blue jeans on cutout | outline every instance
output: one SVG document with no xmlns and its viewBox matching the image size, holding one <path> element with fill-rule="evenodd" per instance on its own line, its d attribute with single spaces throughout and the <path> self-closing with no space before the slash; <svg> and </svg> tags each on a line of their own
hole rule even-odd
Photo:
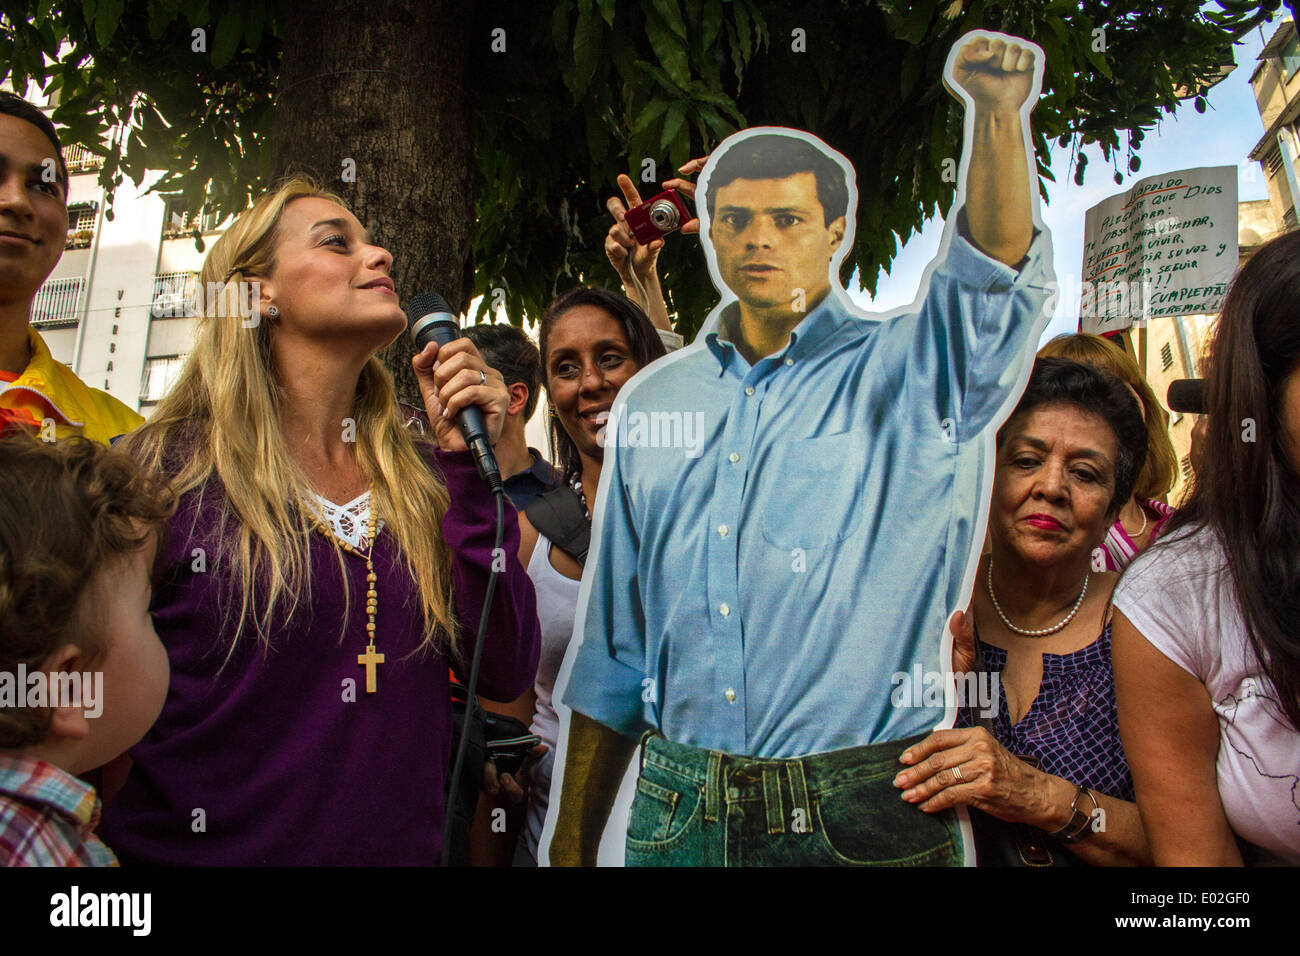
<svg viewBox="0 0 1300 956">
<path fill-rule="evenodd" d="M 903 767 L 897 760 L 903 751 L 927 735 L 785 760 L 755 759 L 681 745 L 654 733 L 645 739 L 643 765 L 629 819 L 626 847 L 626 866 L 961 866 L 963 851 L 955 811 L 926 814 L 904 801 L 891 781 Z"/>
</svg>

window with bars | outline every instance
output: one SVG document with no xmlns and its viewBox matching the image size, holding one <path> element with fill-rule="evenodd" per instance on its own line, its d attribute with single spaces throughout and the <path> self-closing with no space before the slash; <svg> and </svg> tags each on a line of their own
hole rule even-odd
<svg viewBox="0 0 1300 956">
<path fill-rule="evenodd" d="M 1285 77 L 1289 80 L 1300 68 L 1300 41 L 1293 29 L 1290 37 L 1283 46 L 1279 54 L 1279 61 Z"/>
<path fill-rule="evenodd" d="M 1263 161 L 1265 167 L 1267 172 L 1270 177 L 1275 176 L 1282 167 L 1282 155 L 1279 147 L 1273 145 L 1271 152 L 1267 153 Z"/>
<path fill-rule="evenodd" d="M 195 301 L 196 295 L 197 273 L 185 271 L 158 274 L 154 275 L 151 314 L 154 319 L 187 316 L 194 316 L 198 314 Z"/>
<path fill-rule="evenodd" d="M 1167 371 L 1173 366 L 1174 360 L 1171 343 L 1166 342 L 1162 347 L 1160 351 L 1162 366 L 1162 370 Z"/>
<path fill-rule="evenodd" d="M 81 203 L 69 206 L 68 211 L 68 222 L 67 239 L 65 248 L 70 249 L 88 248 L 93 241 L 98 208 L 93 203 Z"/>
<path fill-rule="evenodd" d="M 197 215 L 189 215 L 184 197 L 176 195 L 166 197 L 166 205 L 163 226 L 163 238 L 173 238 L 192 234 L 196 229 L 203 233 L 215 230 L 217 221 L 214 214 L 201 210 Z"/>
<path fill-rule="evenodd" d="M 33 300 L 31 311 L 31 324 L 38 329 L 76 326 L 80 318 L 81 297 L 84 285 L 84 277 L 73 277 L 47 280 L 38 290 Z"/>
<path fill-rule="evenodd" d="M 76 173 L 96 170 L 102 167 L 104 161 L 102 157 L 95 154 L 85 147 L 79 144 L 69 144 L 64 147 L 64 157 L 69 173 Z"/>
<path fill-rule="evenodd" d="M 161 400 L 168 392 L 176 380 L 183 366 L 186 356 L 182 355 L 149 358 L 146 363 L 142 378 L 140 397 L 141 404 L 154 404 Z"/>
</svg>

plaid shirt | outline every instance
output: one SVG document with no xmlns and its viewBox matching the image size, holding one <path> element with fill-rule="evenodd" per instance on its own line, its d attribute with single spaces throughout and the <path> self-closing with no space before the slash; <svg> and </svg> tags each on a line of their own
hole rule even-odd
<svg viewBox="0 0 1300 956">
<path fill-rule="evenodd" d="M 118 866 L 112 851 L 94 835 L 93 831 L 99 820 L 100 802 L 94 789 L 66 772 L 44 761 L 11 753 L 0 755 L 0 866 Z"/>
</svg>

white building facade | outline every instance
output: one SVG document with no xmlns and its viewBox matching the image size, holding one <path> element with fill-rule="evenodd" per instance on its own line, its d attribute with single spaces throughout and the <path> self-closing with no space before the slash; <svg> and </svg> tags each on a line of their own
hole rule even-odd
<svg viewBox="0 0 1300 956">
<path fill-rule="evenodd" d="M 208 249 L 220 233 L 210 215 L 187 221 L 180 199 L 147 192 L 163 174 L 151 172 L 138 188 L 127 179 L 117 188 L 109 220 L 104 191 L 98 183 L 101 160 L 82 147 L 73 144 L 63 149 L 70 176 L 68 200 L 69 226 L 65 252 L 33 302 L 31 322 L 47 343 L 54 357 L 68 366 L 87 384 L 105 391 L 146 416 L 170 386 L 194 340 L 196 319 L 185 301 L 193 290 L 205 253 L 196 247 L 196 235 Z M 33 88 L 26 93 L 28 101 L 48 111 L 53 107 Z"/>
</svg>

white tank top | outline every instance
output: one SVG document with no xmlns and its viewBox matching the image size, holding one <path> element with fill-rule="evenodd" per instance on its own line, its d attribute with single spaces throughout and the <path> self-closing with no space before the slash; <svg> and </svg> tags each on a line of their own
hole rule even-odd
<svg viewBox="0 0 1300 956">
<path fill-rule="evenodd" d="M 552 699 L 553 688 L 573 632 L 580 582 L 566 577 L 553 567 L 550 560 L 551 542 L 540 532 L 526 571 L 534 584 L 541 635 L 541 650 L 535 686 L 536 706 L 530 730 L 539 736 L 548 749 L 532 770 L 532 789 L 522 847 L 534 863 L 547 810 L 559 723 Z"/>
</svg>

